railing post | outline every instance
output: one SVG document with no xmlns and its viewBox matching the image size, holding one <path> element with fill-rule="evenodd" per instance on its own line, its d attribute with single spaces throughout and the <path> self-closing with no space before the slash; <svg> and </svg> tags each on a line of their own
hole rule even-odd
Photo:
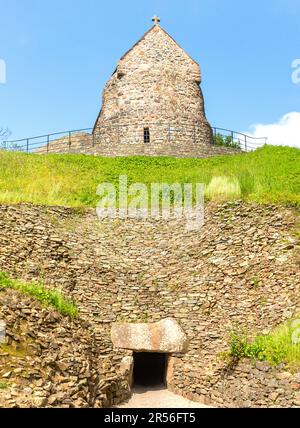
<svg viewBox="0 0 300 428">
<path fill-rule="evenodd" d="M 71 130 L 69 133 L 69 152 L 71 148 Z"/>
<path fill-rule="evenodd" d="M 92 136 L 92 145 L 94 148 L 95 144 L 95 134 L 93 131 Z"/>
<path fill-rule="evenodd" d="M 27 139 L 26 147 L 27 151 L 28 154 L 29 152 L 29 139 Z"/>
<path fill-rule="evenodd" d="M 231 131 L 232 145 L 234 142 L 234 131 Z"/>
<path fill-rule="evenodd" d="M 213 130 L 214 133 L 213 144 L 216 145 L 217 132 L 217 128 L 214 127 Z"/>
<path fill-rule="evenodd" d="M 49 149 L 50 135 L 48 135 L 47 138 L 47 155 L 49 153 Z"/>
<path fill-rule="evenodd" d="M 245 152 L 247 152 L 247 137 L 245 134 Z"/>
</svg>

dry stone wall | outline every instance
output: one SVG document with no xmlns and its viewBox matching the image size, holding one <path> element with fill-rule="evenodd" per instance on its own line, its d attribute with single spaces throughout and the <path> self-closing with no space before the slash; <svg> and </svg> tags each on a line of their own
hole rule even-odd
<svg viewBox="0 0 300 428">
<path fill-rule="evenodd" d="M 0 291 L 0 318 L 6 319 L 6 343 L 0 349 L 0 383 L 7 385 L 7 389 L 0 390 L 0 407 L 105 407 L 121 401 L 130 395 L 127 380 L 123 374 L 116 371 L 106 353 L 105 345 L 95 340 L 93 330 L 87 321 L 73 320 L 61 315 L 53 309 L 43 307 L 33 299 L 12 290 Z"/>
<path fill-rule="evenodd" d="M 270 367 L 266 364 L 244 361 L 232 367 L 218 355 L 228 349 L 228 335 L 238 324 L 253 333 L 266 333 L 279 323 L 300 312 L 300 270 L 296 255 L 299 251 L 299 242 L 291 233 L 296 222 L 294 212 L 284 208 L 234 203 L 206 206 L 206 223 L 198 233 L 187 231 L 181 220 L 164 221 L 151 219 L 137 220 L 98 220 L 92 210 L 83 214 L 67 208 L 46 208 L 24 205 L 12 207 L 0 206 L 0 270 L 5 270 L 15 277 L 29 280 L 44 279 L 47 285 L 60 288 L 77 302 L 80 309 L 82 321 L 89 324 L 103 365 L 101 375 L 108 391 L 109 400 L 105 403 L 116 403 L 128 396 L 128 385 L 124 379 L 123 358 L 132 356 L 132 352 L 113 349 L 110 335 L 112 323 L 158 322 L 166 318 L 174 318 L 188 337 L 189 346 L 186 354 L 171 354 L 168 384 L 170 389 L 191 399 L 223 407 L 236 406 L 299 406 L 300 373 L 288 373 L 286 366 Z"/>
</svg>

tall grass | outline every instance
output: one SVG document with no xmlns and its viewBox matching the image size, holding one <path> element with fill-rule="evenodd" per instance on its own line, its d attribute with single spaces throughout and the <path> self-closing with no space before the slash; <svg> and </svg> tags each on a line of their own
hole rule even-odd
<svg viewBox="0 0 300 428">
<path fill-rule="evenodd" d="M 7 289 L 12 289 L 32 297 L 40 302 L 46 306 L 50 306 L 54 307 L 57 311 L 63 315 L 68 316 L 75 319 L 78 315 L 78 309 L 71 300 L 67 299 L 57 290 L 50 290 L 45 288 L 43 284 L 34 282 L 28 283 L 11 279 L 5 272 L 0 272 L 0 291 Z"/>
<path fill-rule="evenodd" d="M 106 182 L 114 184 L 118 187 L 118 180 L 120 175 L 127 175 L 129 183 L 144 183 L 150 188 L 151 183 L 203 183 L 207 186 L 206 193 L 207 199 L 223 199 L 240 198 L 261 203 L 268 202 L 278 202 L 294 204 L 300 206 L 300 150 L 295 148 L 267 146 L 252 153 L 230 156 L 219 156 L 207 159 L 188 159 L 139 157 L 121 158 L 107 158 L 79 155 L 39 155 L 0 151 L 0 203 L 13 204 L 23 202 L 45 205 L 88 206 L 96 206 L 98 201 L 96 190 L 99 184 Z"/>
<path fill-rule="evenodd" d="M 205 195 L 208 199 L 213 200 L 229 200 L 240 199 L 242 194 L 240 185 L 239 180 L 235 177 L 231 178 L 225 177 L 213 177 L 210 183 L 206 187 L 205 191 Z"/>
</svg>

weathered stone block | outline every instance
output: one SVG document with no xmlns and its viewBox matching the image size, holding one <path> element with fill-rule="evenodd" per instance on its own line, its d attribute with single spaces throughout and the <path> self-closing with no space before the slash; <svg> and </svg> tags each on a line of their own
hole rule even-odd
<svg viewBox="0 0 300 428">
<path fill-rule="evenodd" d="M 187 337 L 175 319 L 168 318 L 157 323 L 119 324 L 117 323 L 112 326 L 111 337 L 113 344 L 115 348 L 126 349 L 141 352 L 181 353 L 186 351 L 188 346 Z"/>
</svg>

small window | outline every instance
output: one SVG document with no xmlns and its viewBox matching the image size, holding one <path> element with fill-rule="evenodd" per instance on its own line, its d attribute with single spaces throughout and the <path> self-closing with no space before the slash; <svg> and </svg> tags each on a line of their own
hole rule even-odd
<svg viewBox="0 0 300 428">
<path fill-rule="evenodd" d="M 147 126 L 147 128 L 144 128 L 144 142 L 145 144 L 149 144 L 150 142 L 150 130 Z"/>
</svg>

